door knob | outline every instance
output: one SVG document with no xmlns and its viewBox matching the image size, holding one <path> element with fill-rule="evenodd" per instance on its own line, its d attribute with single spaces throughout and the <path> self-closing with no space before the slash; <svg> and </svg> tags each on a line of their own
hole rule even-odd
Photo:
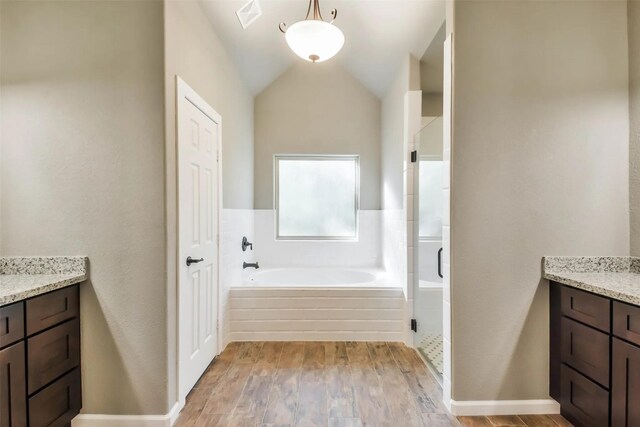
<svg viewBox="0 0 640 427">
<path fill-rule="evenodd" d="M 198 263 L 204 261 L 204 258 L 195 259 L 190 256 L 188 256 L 186 260 L 186 265 L 189 266 L 194 263 Z"/>
</svg>

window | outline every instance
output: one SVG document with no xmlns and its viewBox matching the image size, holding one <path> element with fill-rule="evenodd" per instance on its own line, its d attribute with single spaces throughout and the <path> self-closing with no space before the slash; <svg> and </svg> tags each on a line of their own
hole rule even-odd
<svg viewBox="0 0 640 427">
<path fill-rule="evenodd" d="M 421 156 L 419 167 L 419 237 L 423 240 L 439 240 L 442 238 L 443 192 L 443 163 L 440 156 L 431 158 L 428 156 Z"/>
<path fill-rule="evenodd" d="M 340 155 L 330 156 L 276 155 L 274 161 L 275 182 L 276 238 L 281 239 L 305 239 L 310 240 L 353 239 L 357 238 L 358 222 L 359 184 L 359 156 L 344 156 Z"/>
</svg>

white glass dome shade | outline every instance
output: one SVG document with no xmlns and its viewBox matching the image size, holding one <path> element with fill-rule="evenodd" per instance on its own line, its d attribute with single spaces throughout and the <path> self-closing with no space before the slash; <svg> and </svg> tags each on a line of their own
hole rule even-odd
<svg viewBox="0 0 640 427">
<path fill-rule="evenodd" d="M 301 58 L 310 62 L 323 62 L 335 56 L 342 48 L 345 42 L 345 38 L 341 30 L 332 24 L 319 20 L 303 20 L 295 23 L 286 30 L 285 37 L 287 43 L 293 52 Z"/>
</svg>

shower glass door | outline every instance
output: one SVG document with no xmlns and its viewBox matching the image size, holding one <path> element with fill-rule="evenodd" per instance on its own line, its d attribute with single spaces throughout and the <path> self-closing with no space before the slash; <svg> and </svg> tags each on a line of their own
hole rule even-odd
<svg viewBox="0 0 640 427">
<path fill-rule="evenodd" d="M 442 245 L 443 185 L 443 121 L 441 116 L 434 118 L 424 118 L 425 125 L 415 137 L 417 152 L 416 179 L 413 183 L 416 187 L 414 192 L 417 196 L 415 209 L 418 219 L 416 223 L 418 242 L 416 246 L 416 267 L 417 276 L 414 287 L 414 316 L 417 321 L 417 330 L 413 340 L 415 345 L 437 378 L 441 381 L 443 366 L 442 321 L 443 317 L 442 264 L 441 256 Z"/>
</svg>

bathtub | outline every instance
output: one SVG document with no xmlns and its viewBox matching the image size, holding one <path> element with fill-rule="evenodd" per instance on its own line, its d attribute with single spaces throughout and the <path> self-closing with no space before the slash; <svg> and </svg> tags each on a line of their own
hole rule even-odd
<svg viewBox="0 0 640 427">
<path fill-rule="evenodd" d="M 257 270 L 244 270 L 243 282 L 230 287 L 227 309 L 228 323 L 224 334 L 232 341 L 403 341 L 408 325 L 404 317 L 405 299 L 399 282 L 393 283 L 383 269 L 367 268 L 291 268 L 261 268 Z"/>
<path fill-rule="evenodd" d="M 261 268 L 257 270 L 245 271 L 242 286 L 247 287 L 275 287 L 298 288 L 331 288 L 344 287 L 351 288 L 374 287 L 400 287 L 399 283 L 394 283 L 383 269 L 367 268 L 297 268 Z"/>
</svg>

